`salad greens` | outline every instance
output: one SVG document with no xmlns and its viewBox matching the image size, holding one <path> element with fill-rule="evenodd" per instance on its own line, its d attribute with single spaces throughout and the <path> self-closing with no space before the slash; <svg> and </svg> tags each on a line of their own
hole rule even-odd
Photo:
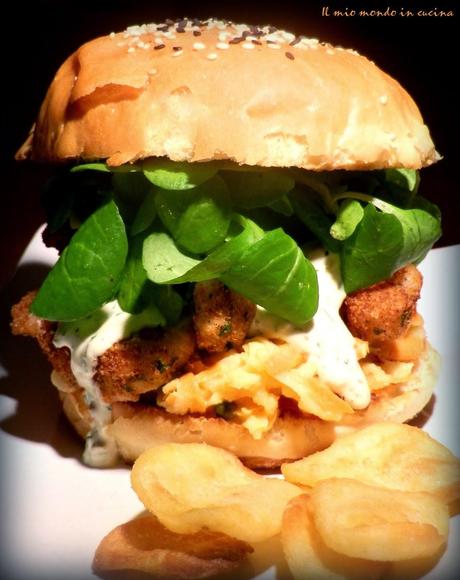
<svg viewBox="0 0 460 580">
<path fill-rule="evenodd" d="M 286 234 L 279 228 L 268 233 L 251 247 L 247 249 L 228 271 L 221 276 L 221 280 L 228 286 L 273 313 L 294 323 L 301 324 L 308 322 L 316 312 L 318 305 L 318 285 L 316 272 L 310 261 L 306 260 L 302 251 L 293 239 Z"/>
<path fill-rule="evenodd" d="M 113 201 L 107 201 L 92 214 L 81 226 L 74 235 L 70 243 L 64 250 L 58 261 L 45 280 L 34 301 L 31 310 L 36 315 L 51 320 L 68 321 L 84 317 L 112 298 L 116 292 L 126 260 L 128 249 L 128 243 L 124 224 L 117 207 Z"/>
<path fill-rule="evenodd" d="M 211 250 L 224 240 L 230 223 L 231 213 L 228 198 L 228 191 L 224 181 L 219 176 L 215 177 L 189 191 L 159 190 L 156 197 L 156 205 L 157 211 L 163 224 L 174 238 L 179 246 L 193 253 L 203 253 Z"/>
<path fill-rule="evenodd" d="M 319 301 L 316 271 L 302 249 L 320 244 L 328 251 L 340 254 L 344 289 L 349 293 L 387 278 L 407 263 L 419 262 L 441 234 L 439 209 L 418 194 L 419 179 L 417 171 L 401 169 L 361 172 L 311 172 L 293 168 L 283 169 L 238 166 L 228 162 L 182 163 L 156 158 L 114 169 L 102 162 L 88 163 L 64 170 L 48 184 L 44 194 L 49 234 L 67 234 L 67 246 L 46 279 L 32 306 L 32 311 L 40 317 L 52 320 L 69 321 L 85 317 L 110 300 L 117 299 L 123 310 L 135 314 L 152 307 L 159 310 L 168 324 L 177 323 L 192 294 L 190 283 L 216 279 L 273 313 L 295 324 L 305 323 L 314 316 Z"/>
<path fill-rule="evenodd" d="M 191 164 L 174 162 L 169 160 L 154 158 L 143 162 L 142 167 L 144 174 L 148 180 L 157 186 L 165 190 L 170 190 L 179 191 L 187 189 L 192 189 L 204 183 L 214 176 L 218 171 L 218 167 L 212 163 Z"/>
<path fill-rule="evenodd" d="M 330 235 L 335 239 L 341 241 L 345 240 L 351 236 L 359 223 L 360 223 L 364 216 L 364 211 L 362 206 L 357 200 L 351 199 L 345 199 L 339 206 L 335 222 L 332 225 L 330 229 Z"/>
</svg>

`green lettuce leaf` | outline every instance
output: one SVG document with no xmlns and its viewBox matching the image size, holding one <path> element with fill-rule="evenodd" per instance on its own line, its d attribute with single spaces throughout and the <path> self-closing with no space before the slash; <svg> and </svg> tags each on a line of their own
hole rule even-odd
<svg viewBox="0 0 460 580">
<path fill-rule="evenodd" d="M 168 190 L 181 190 L 192 189 L 202 184 L 212 178 L 218 172 L 218 166 L 213 163 L 195 163 L 175 162 L 161 158 L 156 159 L 154 158 L 143 162 L 142 167 L 144 174 L 149 181 L 160 188 Z"/>
<path fill-rule="evenodd" d="M 232 203 L 236 208 L 252 209 L 269 205 L 279 200 L 294 188 L 295 182 L 293 178 L 288 174 L 280 171 L 267 170 L 261 171 L 222 171 L 221 174 L 227 185 Z"/>
<path fill-rule="evenodd" d="M 210 251 L 225 239 L 231 219 L 232 214 L 228 202 L 228 190 L 222 178 L 216 176 L 189 191 L 173 191 L 159 190 L 156 197 L 156 206 L 158 214 L 165 227 L 172 235 L 176 243 L 187 251 L 198 254 Z"/>
<path fill-rule="evenodd" d="M 296 188 L 290 195 L 290 199 L 292 203 L 295 213 L 298 217 L 316 237 L 320 240 L 327 250 L 336 253 L 340 252 L 340 246 L 338 241 L 332 237 L 330 231 L 333 224 L 333 220 L 325 211 L 323 207 L 315 197 L 314 194 Z"/>
<path fill-rule="evenodd" d="M 330 228 L 330 233 L 333 238 L 337 240 L 342 241 L 351 236 L 364 215 L 364 211 L 360 203 L 356 200 L 351 199 L 347 199 L 339 206 L 339 210 L 337 214 L 336 220 Z"/>
<path fill-rule="evenodd" d="M 39 317 L 56 321 L 67 321 L 83 318 L 114 297 L 124 268 L 128 250 L 128 243 L 124 224 L 114 201 L 108 201 L 94 212 L 79 228 L 46 278 L 31 306 L 31 311 Z"/>
<path fill-rule="evenodd" d="M 242 216 L 236 216 L 237 223 L 242 231 L 224 243 L 202 260 L 196 260 L 180 252 L 171 237 L 164 235 L 151 234 L 144 244 L 144 264 L 149 277 L 154 282 L 160 284 L 175 284 L 187 282 L 197 282 L 217 278 L 231 267 L 247 249 L 251 247 L 257 241 L 263 237 L 264 233 L 254 222 Z M 181 270 L 177 276 L 177 269 L 174 269 L 173 264 L 180 264 Z M 172 275 L 173 270 L 176 274 Z"/>
<path fill-rule="evenodd" d="M 341 257 L 342 276 L 346 292 L 350 293 L 388 278 L 398 269 L 409 263 L 415 263 L 422 259 L 427 252 L 441 235 L 440 222 L 428 212 L 421 209 L 402 209 L 377 199 L 376 201 L 381 212 L 371 204 L 367 205 L 364 210 L 364 217 L 358 225 L 353 235 L 344 241 L 342 248 Z"/>
<path fill-rule="evenodd" d="M 318 304 L 318 285 L 316 272 L 312 264 L 305 257 L 303 253 L 294 240 L 284 233 L 280 228 L 268 233 L 245 252 L 233 266 L 219 278 L 228 286 L 269 311 L 297 325 L 303 324 L 309 321 L 316 312 Z"/>
</svg>

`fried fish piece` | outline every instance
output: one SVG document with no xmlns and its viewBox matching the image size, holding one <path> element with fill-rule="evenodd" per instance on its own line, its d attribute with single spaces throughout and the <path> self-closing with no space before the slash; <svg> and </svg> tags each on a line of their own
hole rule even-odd
<svg viewBox="0 0 460 580">
<path fill-rule="evenodd" d="M 216 279 L 204 282 L 196 283 L 194 291 L 194 299 L 195 313 L 193 319 L 198 347 L 209 352 L 222 352 L 231 348 L 239 349 L 243 343 L 256 313 L 256 306 L 246 298 L 228 288 Z"/>
<path fill-rule="evenodd" d="M 390 279 L 357 291 L 347 297 L 344 302 L 342 312 L 346 323 L 352 334 L 360 339 L 368 341 L 372 345 L 378 345 L 401 336 L 406 332 L 416 311 L 416 303 L 419 298 L 423 280 L 421 274 L 414 265 L 410 264 L 394 273 Z"/>
<path fill-rule="evenodd" d="M 145 329 L 129 338 L 116 343 L 99 357 L 94 376 L 105 402 L 110 403 L 118 401 L 137 401 L 141 394 L 158 388 L 169 381 L 182 371 L 182 367 L 188 362 L 196 349 L 193 329 L 190 321 L 185 321 L 175 327 L 164 329 Z M 37 292 L 29 292 L 12 309 L 12 333 L 34 337 L 56 372 L 67 386 L 67 390 L 76 390 L 80 388 L 72 372 L 70 362 L 70 352 L 67 347 L 57 348 L 52 341 L 57 327 L 55 323 L 38 318 L 30 312 L 30 306 Z"/>
</svg>

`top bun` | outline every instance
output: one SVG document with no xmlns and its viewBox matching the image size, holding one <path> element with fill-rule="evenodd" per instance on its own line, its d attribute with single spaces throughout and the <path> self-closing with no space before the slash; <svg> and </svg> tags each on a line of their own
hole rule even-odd
<svg viewBox="0 0 460 580">
<path fill-rule="evenodd" d="M 213 20 L 204 21 L 183 20 L 131 27 L 124 32 L 99 38 L 85 44 L 67 59 L 56 74 L 41 108 L 34 132 L 18 152 L 17 157 L 45 161 L 105 159 L 114 166 L 152 156 L 165 156 L 175 161 L 197 162 L 218 159 L 228 159 L 240 164 L 283 167 L 292 166 L 311 170 L 372 169 L 391 167 L 419 168 L 432 163 L 439 158 L 416 104 L 400 85 L 371 62 L 354 51 L 328 45 L 267 26 L 261 28 Z"/>
</svg>

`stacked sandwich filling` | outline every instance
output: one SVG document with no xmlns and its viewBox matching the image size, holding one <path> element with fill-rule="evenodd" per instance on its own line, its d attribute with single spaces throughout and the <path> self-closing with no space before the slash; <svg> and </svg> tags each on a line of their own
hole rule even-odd
<svg viewBox="0 0 460 580">
<path fill-rule="evenodd" d="M 16 157 L 57 164 L 56 172 L 42 193 L 48 222 L 43 237 L 46 244 L 58 248 L 61 256 L 37 292 L 28 294 L 13 310 L 13 332 L 35 336 L 54 368 L 53 380 L 60 392 L 66 414 L 86 441 L 85 462 L 101 466 L 113 463 L 119 450 L 130 461 L 158 441 L 197 441 L 220 445 L 259 466 L 274 466 L 321 449 L 332 442 L 334 426 L 384 418 L 404 422 L 426 405 L 427 397 L 415 394 L 418 375 L 429 396 L 436 368 L 416 308 L 422 282 L 417 266 L 441 234 L 439 209 L 418 194 L 418 170 L 440 159 L 416 105 L 406 92 L 374 64 L 355 52 L 271 28 L 217 21 L 186 19 L 133 27 L 84 44 L 63 63 L 50 86 L 34 129 Z"/>
<path fill-rule="evenodd" d="M 44 239 L 65 249 L 37 295 L 25 300 L 34 315 L 49 321 L 41 343 L 55 367 L 54 382 L 63 391 L 73 390 L 90 411 L 85 462 L 99 465 L 113 462 L 117 452 L 106 427 L 113 421 L 111 405 L 126 402 L 153 405 L 176 415 L 196 414 L 234 421 L 246 428 L 254 439 L 262 438 L 284 412 L 339 423 L 347 416 L 367 408 L 379 390 L 407 381 L 425 345 L 424 333 L 415 311 L 422 280 L 414 266 L 397 267 L 420 259 L 440 233 L 436 208 L 417 196 L 415 172 L 392 170 L 365 173 L 314 174 L 297 170 L 265 170 L 211 162 L 197 167 L 157 160 L 111 172 L 105 164 L 89 164 L 66 170 L 49 184 L 44 198 L 50 213 Z M 68 300 L 68 284 L 94 285 L 93 274 L 104 280 L 95 297 L 89 291 Z M 400 231 L 403 254 L 387 250 L 385 262 L 381 259 L 387 235 Z M 368 229 L 381 220 L 381 233 L 372 247 L 367 242 Z M 419 238 L 404 246 L 404 241 L 421 219 L 427 226 L 419 229 Z M 71 199 L 62 198 L 62 184 L 69 188 Z M 28 333 L 23 324 L 16 322 L 16 332 Z M 84 203 L 90 188 L 93 208 Z M 112 270 L 103 272 L 105 254 Z M 410 345 L 401 353 L 401 339 Z M 89 251 L 86 261 L 81 259 L 81 252 Z M 408 208 L 399 207 L 405 197 Z"/>
</svg>

